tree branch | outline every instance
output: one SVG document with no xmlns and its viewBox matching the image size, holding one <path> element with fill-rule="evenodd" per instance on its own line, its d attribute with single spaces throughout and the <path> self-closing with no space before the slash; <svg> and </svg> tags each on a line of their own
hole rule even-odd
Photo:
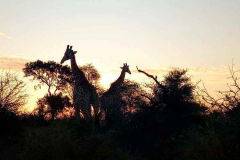
<svg viewBox="0 0 240 160">
<path fill-rule="evenodd" d="M 153 77 L 155 76 L 149 74 L 142 70 L 138 69 L 137 65 L 136 67 L 138 71 L 139 72 L 140 72 L 151 78 L 157 83 L 158 87 L 159 87 L 163 88 L 164 86 L 157 80 L 157 76 Z"/>
</svg>

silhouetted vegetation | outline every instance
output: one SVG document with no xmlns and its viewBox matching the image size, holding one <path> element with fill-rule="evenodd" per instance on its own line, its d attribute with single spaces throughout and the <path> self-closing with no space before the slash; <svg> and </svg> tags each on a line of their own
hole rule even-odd
<svg viewBox="0 0 240 160">
<path fill-rule="evenodd" d="M 240 146 L 240 112 L 239 93 L 240 89 L 236 72 L 232 66 L 230 69 L 230 75 L 233 81 L 228 91 L 219 91 L 220 97 L 216 99 L 210 96 L 205 88 L 200 88 L 191 82 L 191 78 L 187 74 L 187 69 L 174 69 L 164 76 L 163 81 L 158 81 L 156 76 L 139 69 L 139 74 L 143 74 L 153 80 L 153 83 L 147 84 L 140 84 L 135 81 L 125 80 L 121 87 L 121 94 L 122 100 L 119 108 L 115 108 L 119 115 L 111 115 L 114 122 L 112 125 L 105 125 L 112 119 L 102 119 L 100 133 L 93 132 L 90 126 L 82 118 L 78 124 L 73 117 L 64 117 L 56 118 L 59 112 L 65 112 L 64 108 L 72 106 L 72 102 L 71 89 L 67 91 L 66 85 L 71 88 L 73 81 L 71 77 L 71 69 L 54 62 L 47 62 L 37 61 L 27 63 L 24 72 L 26 76 L 33 76 L 33 79 L 39 80 L 39 85 L 46 85 L 50 88 L 44 97 L 38 101 L 37 114 L 22 115 L 18 115 L 16 111 L 23 105 L 27 97 L 26 92 L 16 92 L 21 101 L 11 108 L 11 103 L 7 103 L 1 99 L 10 91 L 1 87 L 0 100 L 0 123 L 1 129 L 0 136 L 0 155 L 1 159 L 15 159 L 19 160 L 32 159 L 40 160 L 45 159 L 112 159 L 130 159 L 143 160 L 147 159 L 206 160 L 224 160 L 229 159 L 234 160 L 240 159 L 239 144 Z M 100 87 L 99 82 L 100 75 L 93 65 L 89 64 L 81 68 L 87 75 L 88 79 L 95 87 L 99 87 L 99 93 L 103 93 L 103 89 Z M 13 88 L 19 83 L 24 88 L 25 84 L 15 77 L 13 83 Z M 5 74 L 1 74 L 1 86 L 8 83 L 5 82 Z M 15 102 L 16 97 L 12 96 L 7 102 Z M 20 91 L 23 91 L 20 86 Z M 49 118 L 46 117 L 50 114 Z"/>
<path fill-rule="evenodd" d="M 26 99 L 28 96 L 29 95 L 25 92 L 26 86 L 25 88 L 26 84 L 23 81 L 19 79 L 18 75 L 16 73 L 12 73 L 9 71 L 4 71 L 1 73 L 0 80 L 0 109 L 4 108 L 4 109 L 14 113 L 17 114 L 19 107 L 24 106 L 22 105 L 26 104 Z"/>
<path fill-rule="evenodd" d="M 40 82 L 36 85 L 35 84 L 35 89 L 40 88 L 41 88 L 42 85 L 46 85 L 48 88 L 48 94 L 49 96 L 53 95 L 62 90 L 64 90 L 67 83 L 72 83 L 72 74 L 70 68 L 67 66 L 63 66 L 53 61 L 44 62 L 40 60 L 37 60 L 37 61 L 26 63 L 24 69 L 23 67 L 23 71 L 25 75 L 25 77 L 32 77 L 32 80 L 36 80 Z"/>
<path fill-rule="evenodd" d="M 60 93 L 56 95 L 46 95 L 42 98 L 38 100 L 37 105 L 38 103 L 38 107 L 37 109 L 40 117 L 43 117 L 40 119 L 46 119 L 47 114 L 49 113 L 51 114 L 51 118 L 53 121 L 55 117 L 57 113 L 57 112 L 61 111 L 65 108 L 63 107 L 71 107 L 72 105 L 68 96 L 63 96 L 62 93 Z"/>
</svg>

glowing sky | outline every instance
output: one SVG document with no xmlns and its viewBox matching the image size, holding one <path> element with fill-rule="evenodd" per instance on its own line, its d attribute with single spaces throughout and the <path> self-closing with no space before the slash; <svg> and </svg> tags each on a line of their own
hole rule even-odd
<svg viewBox="0 0 240 160">
<path fill-rule="evenodd" d="M 240 0 L 234 0 L 148 0 L 77 0 L 0 0 L 0 69 L 5 69 L 20 70 L 26 61 L 30 61 L 38 59 L 60 61 L 65 50 L 67 44 L 73 45 L 73 49 L 78 51 L 76 56 L 78 64 L 93 63 L 99 70 L 102 75 L 102 81 L 106 87 L 107 85 L 118 77 L 122 63 L 128 63 L 133 71 L 137 65 L 142 69 L 159 76 L 166 74 L 168 69 L 172 67 L 181 67 L 190 69 L 190 73 L 196 81 L 200 79 L 204 80 L 207 86 L 213 91 L 219 89 L 226 84 L 226 79 L 228 76 L 227 66 L 231 64 L 232 57 L 236 64 L 240 63 L 240 18 Z M 144 77 L 134 71 L 132 75 L 126 77 L 138 81 Z"/>
</svg>

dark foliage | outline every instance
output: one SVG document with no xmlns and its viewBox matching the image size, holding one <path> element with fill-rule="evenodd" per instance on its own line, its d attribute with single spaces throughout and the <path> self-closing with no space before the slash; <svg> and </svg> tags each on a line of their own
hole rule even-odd
<svg viewBox="0 0 240 160">
<path fill-rule="evenodd" d="M 38 115 L 44 119 L 47 114 L 47 113 L 51 113 L 51 118 L 53 121 L 55 117 L 57 112 L 63 110 L 65 106 L 66 107 L 71 107 L 72 105 L 68 96 L 63 96 L 62 93 L 60 93 L 56 95 L 51 95 L 49 96 L 48 94 L 46 95 L 42 98 L 38 100 L 38 106 L 37 111 L 38 109 Z"/>
<path fill-rule="evenodd" d="M 14 113 L 10 112 L 6 109 L 5 108 L 1 108 L 0 111 L 0 124 L 1 128 L 0 135 L 0 151 L 2 151 L 6 148 L 4 147 L 8 147 L 12 144 L 15 143 L 16 137 L 19 134 L 20 130 L 20 123 L 18 118 Z"/>
<path fill-rule="evenodd" d="M 142 108 L 137 112 L 129 117 L 128 124 L 126 125 L 126 129 L 123 133 L 123 137 L 129 137 L 125 139 L 128 144 L 129 148 L 141 153 L 147 157 L 156 158 L 160 157 L 159 152 L 160 150 L 163 157 L 170 156 L 166 153 L 170 152 L 172 154 L 170 151 L 176 141 L 177 137 L 183 133 L 186 130 L 192 127 L 202 127 L 206 125 L 204 119 L 204 112 L 206 108 L 202 107 L 194 101 L 193 90 L 194 92 L 194 85 L 191 85 L 190 78 L 186 76 L 186 70 L 176 70 L 170 71 L 168 75 L 164 79 L 161 83 L 161 85 L 156 85 L 153 89 L 153 93 L 151 103 L 147 105 L 143 103 L 138 107 Z M 164 156 L 163 153 L 167 154 Z"/>
<path fill-rule="evenodd" d="M 0 123 L 1 127 L 0 148 L 0 157 L 3 159 L 16 159 L 20 160 L 31 159 L 90 159 L 128 159 L 137 160 L 152 159 L 201 160 L 224 160 L 228 159 L 235 160 L 240 159 L 239 144 L 240 146 L 240 108 L 238 96 L 234 94 L 239 90 L 230 91 L 233 98 L 229 99 L 224 105 L 232 105 L 226 110 L 209 110 L 196 100 L 195 92 L 196 86 L 192 84 L 191 79 L 187 74 L 187 70 L 178 69 L 174 69 L 165 76 L 163 81 L 158 81 L 156 76 L 153 76 L 141 70 L 138 70 L 154 80 L 155 85 L 149 85 L 152 92 L 147 92 L 142 89 L 142 85 L 128 80 L 123 84 L 121 93 L 123 100 L 119 111 L 120 115 L 112 115 L 114 122 L 113 127 L 109 128 L 104 128 L 104 132 L 98 133 L 93 133 L 91 127 L 82 119 L 78 124 L 73 118 L 57 119 L 54 121 L 42 121 L 40 116 L 28 115 L 24 117 L 19 117 L 5 109 L 0 109 Z M 66 106 L 70 104 L 68 98 L 61 95 L 59 90 L 59 94 L 46 95 L 39 104 L 49 107 L 49 112 L 55 115 Z M 44 116 L 44 110 L 38 112 Z M 102 127 L 105 122 L 101 121 Z"/>
</svg>

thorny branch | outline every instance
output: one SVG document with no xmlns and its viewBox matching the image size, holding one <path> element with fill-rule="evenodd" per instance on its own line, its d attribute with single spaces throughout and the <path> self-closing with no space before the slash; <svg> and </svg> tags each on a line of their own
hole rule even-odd
<svg viewBox="0 0 240 160">
<path fill-rule="evenodd" d="M 136 67 L 138 71 L 139 72 L 140 72 L 151 78 L 156 82 L 159 87 L 163 87 L 163 85 L 157 80 L 157 76 L 154 76 L 149 74 L 142 70 L 138 69 L 137 65 Z"/>
<path fill-rule="evenodd" d="M 213 109 L 221 110 L 222 111 L 226 111 L 230 110 L 238 105 L 240 101 L 240 97 L 239 93 L 240 91 L 240 87 L 238 83 L 239 78 L 237 77 L 236 73 L 240 71 L 234 69 L 235 63 L 234 65 L 233 61 L 231 66 L 229 66 L 230 77 L 227 78 L 230 79 L 234 82 L 231 85 L 227 84 L 227 86 L 229 90 L 227 91 L 217 91 L 218 95 L 217 93 L 218 98 L 217 99 L 212 97 L 208 92 L 206 88 L 203 83 L 203 88 L 198 88 L 200 93 L 197 93 L 201 98 L 207 104 Z"/>
</svg>

